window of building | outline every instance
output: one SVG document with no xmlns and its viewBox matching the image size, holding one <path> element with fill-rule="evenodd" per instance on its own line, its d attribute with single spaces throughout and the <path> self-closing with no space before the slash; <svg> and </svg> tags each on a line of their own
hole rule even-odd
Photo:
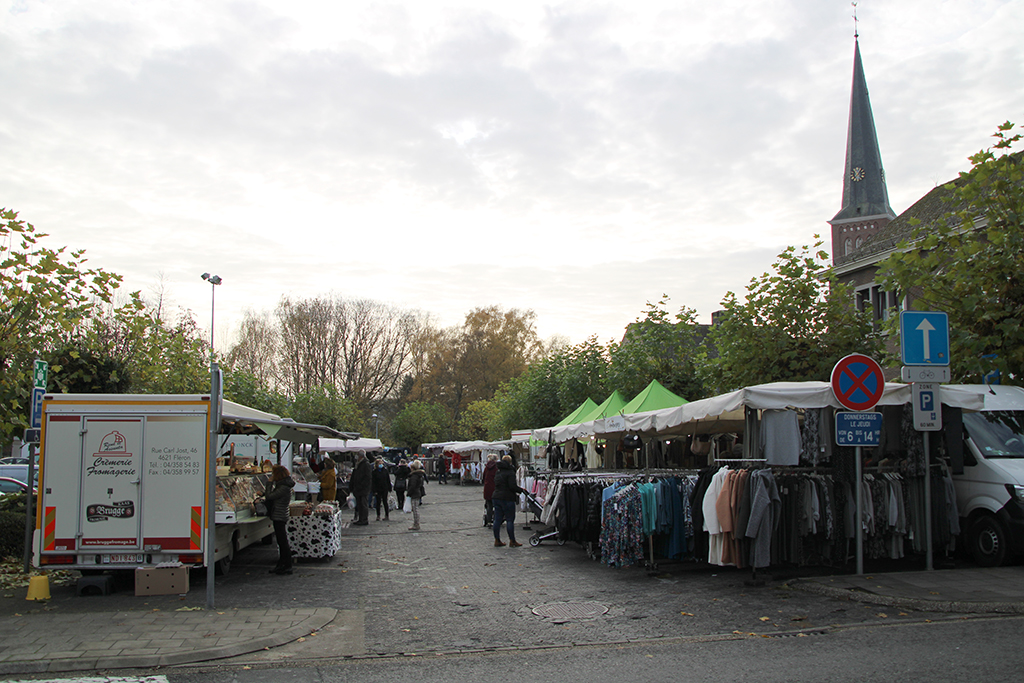
<svg viewBox="0 0 1024 683">
<path fill-rule="evenodd" d="M 897 292 L 885 291 L 880 285 L 872 284 L 857 289 L 855 295 L 857 309 L 861 311 L 870 311 L 873 319 L 876 323 L 886 320 L 891 316 L 898 315 L 903 308 L 903 301 Z"/>
</svg>

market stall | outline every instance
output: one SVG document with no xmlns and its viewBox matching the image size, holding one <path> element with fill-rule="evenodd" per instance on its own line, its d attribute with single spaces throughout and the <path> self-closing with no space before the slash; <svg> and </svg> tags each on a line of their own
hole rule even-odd
<svg viewBox="0 0 1024 683">
<path fill-rule="evenodd" d="M 339 506 L 331 502 L 324 502 L 316 505 L 297 503 L 292 503 L 286 527 L 290 546 L 294 558 L 319 559 L 332 557 L 341 547 L 342 510 Z"/>
</svg>

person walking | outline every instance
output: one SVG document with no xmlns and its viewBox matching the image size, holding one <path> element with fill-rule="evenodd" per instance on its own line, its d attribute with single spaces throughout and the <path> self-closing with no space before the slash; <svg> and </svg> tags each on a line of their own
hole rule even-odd
<svg viewBox="0 0 1024 683">
<path fill-rule="evenodd" d="M 422 464 L 419 460 L 414 460 L 411 464 L 411 472 L 408 483 L 407 494 L 410 498 L 413 517 L 413 525 L 408 528 L 412 531 L 420 530 L 420 520 L 419 509 L 422 497 L 425 495 L 425 486 L 426 476 Z"/>
<path fill-rule="evenodd" d="M 368 525 L 369 498 L 372 488 L 372 473 L 370 464 L 364 453 L 358 452 L 350 479 L 350 491 L 355 498 L 356 504 L 356 514 L 353 525 Z"/>
<path fill-rule="evenodd" d="M 397 506 L 397 510 L 403 510 L 405 501 L 408 480 L 411 473 L 411 469 L 407 463 L 406 459 L 402 458 L 395 472 L 394 490 L 396 494 Z"/>
<path fill-rule="evenodd" d="M 495 454 L 489 454 L 483 473 L 483 495 L 485 503 L 485 507 L 484 526 L 490 526 L 493 521 L 493 515 L 494 511 L 492 498 L 495 486 L 495 478 L 498 467 L 498 456 Z"/>
<path fill-rule="evenodd" d="M 280 465 L 275 465 L 272 470 L 270 480 L 263 496 L 263 500 L 267 507 L 268 516 L 272 521 L 279 551 L 279 558 L 275 567 L 270 573 L 280 575 L 289 575 L 293 573 L 292 566 L 292 558 L 288 539 L 286 526 L 289 516 L 289 505 L 295 483 L 287 469 Z"/>
<path fill-rule="evenodd" d="M 505 522 L 509 541 L 508 547 L 521 547 L 521 543 L 516 542 L 514 531 L 516 500 L 518 494 L 527 493 L 517 483 L 511 455 L 504 455 L 498 464 L 495 476 L 495 486 L 492 498 L 494 509 L 493 533 L 494 535 L 494 547 L 501 547 L 506 545 L 500 538 L 500 531 L 503 520 Z"/>
<path fill-rule="evenodd" d="M 448 458 L 442 453 L 438 458 L 437 462 L 438 470 L 438 482 L 440 483 L 447 484 L 448 476 Z"/>
<path fill-rule="evenodd" d="M 372 485 L 375 498 L 376 521 L 381 521 L 381 507 L 383 504 L 384 514 L 384 519 L 389 521 L 388 493 L 392 491 L 392 484 L 390 474 L 382 458 L 377 458 L 375 464 L 372 474 Z"/>
<path fill-rule="evenodd" d="M 324 466 L 318 476 L 320 484 L 320 497 L 321 501 L 335 501 L 337 496 L 337 484 L 335 464 L 332 458 L 328 457 L 324 461 Z"/>
</svg>

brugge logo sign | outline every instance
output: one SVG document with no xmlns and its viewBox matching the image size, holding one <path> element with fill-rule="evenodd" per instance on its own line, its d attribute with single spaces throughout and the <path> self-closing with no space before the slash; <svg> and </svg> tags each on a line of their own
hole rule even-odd
<svg viewBox="0 0 1024 683">
<path fill-rule="evenodd" d="M 87 506 L 86 513 L 87 520 L 90 522 L 99 522 L 106 521 L 110 519 L 125 519 L 134 517 L 135 511 L 134 502 L 129 500 L 110 504 L 94 504 Z"/>
</svg>

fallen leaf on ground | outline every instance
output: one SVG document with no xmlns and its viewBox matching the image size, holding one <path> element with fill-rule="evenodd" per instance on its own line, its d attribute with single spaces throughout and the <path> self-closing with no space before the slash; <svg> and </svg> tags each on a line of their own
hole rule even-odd
<svg viewBox="0 0 1024 683">
<path fill-rule="evenodd" d="M 760 621 L 765 622 L 769 621 L 770 619 L 771 618 L 765 616 L 759 618 Z"/>
<path fill-rule="evenodd" d="M 691 613 L 683 611 L 684 612 L 680 612 L 681 615 L 688 616 L 696 616 L 692 613 Z"/>
</svg>

